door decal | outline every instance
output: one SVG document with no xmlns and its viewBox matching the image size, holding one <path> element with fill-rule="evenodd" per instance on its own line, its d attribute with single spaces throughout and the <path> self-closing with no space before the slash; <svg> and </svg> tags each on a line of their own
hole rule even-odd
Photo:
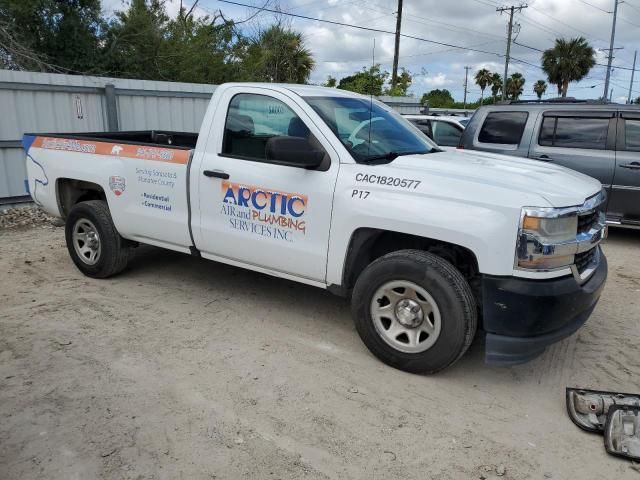
<svg viewBox="0 0 640 480">
<path fill-rule="evenodd" d="M 305 213 L 308 207 L 308 196 L 301 194 L 277 191 L 272 189 L 241 184 L 228 181 L 222 181 L 221 186 L 222 215 L 228 217 L 228 224 L 229 228 L 280 241 L 293 242 L 305 237 L 307 227 L 305 219 Z"/>
</svg>

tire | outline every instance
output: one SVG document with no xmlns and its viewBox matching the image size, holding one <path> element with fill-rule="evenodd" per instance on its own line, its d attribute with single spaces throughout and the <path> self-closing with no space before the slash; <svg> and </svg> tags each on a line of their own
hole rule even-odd
<svg viewBox="0 0 640 480">
<path fill-rule="evenodd" d="M 101 200 L 93 200 L 79 203 L 73 206 L 66 220 L 65 229 L 66 244 L 71 258 L 79 270 L 87 276 L 94 278 L 105 278 L 115 275 L 125 269 L 132 255 L 132 249 L 128 241 L 122 238 L 117 231 L 111 217 L 107 203 Z"/>
<path fill-rule="evenodd" d="M 459 271 L 447 261 L 433 254 L 418 250 L 401 250 L 386 255 L 372 262 L 358 277 L 352 296 L 352 312 L 356 328 L 361 338 L 370 351 L 383 362 L 395 368 L 412 373 L 434 373 L 452 365 L 466 352 L 474 337 L 477 326 L 477 311 L 475 299 L 468 283 Z"/>
</svg>

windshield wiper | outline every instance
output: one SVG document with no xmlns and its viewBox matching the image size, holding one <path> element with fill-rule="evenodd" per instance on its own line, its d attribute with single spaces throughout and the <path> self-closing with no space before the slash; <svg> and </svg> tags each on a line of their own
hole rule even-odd
<svg viewBox="0 0 640 480">
<path fill-rule="evenodd" d="M 398 156 L 415 155 L 419 155 L 431 153 L 435 151 L 439 151 L 434 148 L 427 152 L 423 151 L 415 151 L 403 152 L 396 155 Z"/>
<path fill-rule="evenodd" d="M 400 155 L 399 153 L 395 152 L 387 152 L 389 153 L 373 156 L 371 156 L 361 159 L 361 163 L 372 165 L 387 163 L 392 161 Z"/>
<path fill-rule="evenodd" d="M 431 153 L 435 151 L 441 151 L 439 150 L 433 149 L 428 152 L 420 151 L 396 152 L 392 151 L 384 154 L 362 158 L 360 162 L 369 165 L 376 165 L 390 162 L 396 159 L 397 157 L 402 156 L 422 154 L 426 154 Z"/>
</svg>

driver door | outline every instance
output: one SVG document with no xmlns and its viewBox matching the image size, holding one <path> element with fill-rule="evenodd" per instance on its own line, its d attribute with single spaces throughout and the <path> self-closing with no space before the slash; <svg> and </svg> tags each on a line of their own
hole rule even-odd
<svg viewBox="0 0 640 480">
<path fill-rule="evenodd" d="M 205 153 L 198 172 L 199 176 L 200 226 L 197 244 L 203 256 L 232 263 L 250 264 L 278 276 L 292 275 L 319 282 L 325 281 L 333 195 L 339 167 L 338 155 L 304 109 L 282 93 L 259 87 L 229 88 L 221 101 L 213 122 Z M 305 137 L 315 149 L 323 149 L 326 155 L 323 165 L 313 171 L 300 166 L 279 164 L 269 160 L 266 150 L 271 137 Z"/>
</svg>

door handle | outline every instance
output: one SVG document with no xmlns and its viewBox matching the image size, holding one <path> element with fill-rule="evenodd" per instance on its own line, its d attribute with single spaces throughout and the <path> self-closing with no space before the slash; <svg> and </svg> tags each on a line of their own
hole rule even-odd
<svg viewBox="0 0 640 480">
<path fill-rule="evenodd" d="M 532 157 L 533 159 L 541 161 L 548 162 L 553 161 L 553 159 L 547 155 L 545 154 L 535 157 Z"/>
<path fill-rule="evenodd" d="M 229 179 L 229 174 L 225 172 L 218 170 L 204 170 L 203 173 L 206 177 L 220 178 L 223 179 Z"/>
<path fill-rule="evenodd" d="M 640 162 L 633 161 L 635 162 L 633 162 L 628 163 L 619 165 L 620 167 L 630 169 L 640 169 Z"/>
</svg>

